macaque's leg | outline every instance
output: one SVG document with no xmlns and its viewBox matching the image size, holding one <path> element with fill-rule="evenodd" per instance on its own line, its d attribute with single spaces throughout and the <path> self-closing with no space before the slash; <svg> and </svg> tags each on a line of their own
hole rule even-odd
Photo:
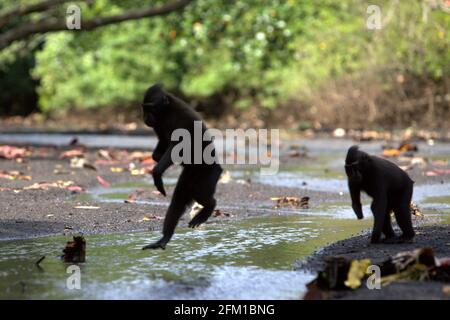
<svg viewBox="0 0 450 320">
<path fill-rule="evenodd" d="M 175 229 L 180 218 L 183 214 L 187 207 L 192 201 L 191 188 L 192 187 L 188 185 L 190 176 L 186 174 L 185 169 L 180 176 L 180 177 L 174 191 L 171 202 L 167 211 L 163 226 L 163 237 L 159 240 L 151 244 L 144 247 L 143 249 L 159 249 L 157 248 L 165 249 L 166 245 L 172 237 Z"/>
<path fill-rule="evenodd" d="M 201 203 L 199 202 L 203 207 L 200 211 L 189 223 L 189 227 L 193 228 L 197 227 L 208 220 L 208 219 L 211 215 L 216 205 L 216 199 L 212 198 L 206 203 Z"/>
<path fill-rule="evenodd" d="M 375 198 L 371 206 L 371 209 L 373 213 L 374 219 L 374 225 L 373 227 L 371 239 L 371 243 L 379 243 L 383 229 L 385 221 L 387 208 L 386 203 L 386 198 L 385 200 L 386 195 L 382 194 L 378 195 L 379 198 Z"/>
<path fill-rule="evenodd" d="M 401 239 L 406 241 L 410 241 L 415 235 L 412 224 L 411 215 L 410 205 L 412 196 L 412 186 L 406 190 L 398 199 L 396 206 L 394 207 L 394 211 L 397 223 L 402 231 Z"/>
<path fill-rule="evenodd" d="M 391 223 L 391 209 L 388 209 L 386 215 L 383 228 L 383 234 L 385 235 L 385 239 L 388 239 L 395 238 L 395 235 L 396 236 Z"/>
<path fill-rule="evenodd" d="M 392 227 L 391 220 L 391 215 L 389 212 L 386 217 L 385 226 L 384 224 L 383 232 L 385 236 L 385 238 L 383 241 L 383 243 L 392 244 L 398 243 L 400 242 L 400 238 L 396 235 Z"/>
<path fill-rule="evenodd" d="M 193 199 L 203 206 L 202 210 L 189 222 L 189 227 L 194 228 L 207 221 L 211 215 L 216 205 L 216 201 L 214 197 L 216 186 L 222 172 L 221 166 L 210 168 L 198 177 L 203 180 L 197 184 L 198 185 L 194 192 Z"/>
</svg>

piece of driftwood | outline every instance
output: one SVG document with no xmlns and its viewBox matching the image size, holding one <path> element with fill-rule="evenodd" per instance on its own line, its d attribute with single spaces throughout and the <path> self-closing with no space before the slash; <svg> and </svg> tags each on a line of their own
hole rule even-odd
<svg viewBox="0 0 450 320">
<path fill-rule="evenodd" d="M 62 258 L 65 262 L 70 263 L 74 263 L 85 262 L 86 243 L 84 237 L 82 236 L 74 236 L 72 241 L 68 241 L 65 248 L 63 250 L 63 254 Z"/>
</svg>

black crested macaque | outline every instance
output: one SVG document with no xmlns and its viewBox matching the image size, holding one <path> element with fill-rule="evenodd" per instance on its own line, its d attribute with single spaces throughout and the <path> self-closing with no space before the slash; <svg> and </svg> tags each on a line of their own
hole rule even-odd
<svg viewBox="0 0 450 320">
<path fill-rule="evenodd" d="M 183 169 L 180 175 L 164 220 L 162 238 L 155 242 L 142 249 L 164 249 L 171 238 L 178 222 L 188 205 L 195 201 L 204 207 L 189 223 L 189 227 L 194 228 L 207 221 L 216 206 L 216 201 L 214 197 L 215 189 L 222 172 L 221 166 L 215 161 L 211 164 L 205 163 L 203 159 L 203 151 L 213 141 L 201 141 L 201 159 L 200 163 L 194 163 L 194 121 L 202 121 L 201 117 L 185 102 L 164 90 L 159 84 L 152 86 L 146 91 L 142 107 L 144 121 L 146 125 L 153 128 L 159 140 L 152 156 L 157 163 L 152 172 L 155 187 L 161 194 L 166 195 L 162 178 L 163 173 L 173 164 L 171 153 L 178 141 L 171 141 L 172 132 L 177 129 L 185 129 L 190 132 L 191 156 L 191 162 L 181 163 Z M 202 122 L 202 134 L 207 130 Z M 216 155 L 213 148 L 211 154 Z"/>
<path fill-rule="evenodd" d="M 348 151 L 345 163 L 345 169 L 348 179 L 348 184 L 352 203 L 352 207 L 358 219 L 362 219 L 363 215 L 359 192 L 363 191 L 367 193 L 373 200 L 371 207 L 374 218 L 374 224 L 371 239 L 371 243 L 380 243 L 381 233 L 385 235 L 384 243 L 398 243 L 412 240 L 415 234 L 412 225 L 410 207 L 411 200 L 413 192 L 413 182 L 406 172 L 390 161 L 371 155 L 359 150 L 357 146 L 351 146 Z M 391 211 L 394 211 L 395 216 L 397 223 L 403 234 L 397 238 L 391 224 Z"/>
</svg>

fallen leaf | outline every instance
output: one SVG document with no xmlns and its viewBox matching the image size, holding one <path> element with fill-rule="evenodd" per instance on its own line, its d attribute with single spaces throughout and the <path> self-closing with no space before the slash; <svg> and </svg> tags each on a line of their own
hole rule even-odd
<svg viewBox="0 0 450 320">
<path fill-rule="evenodd" d="M 24 187 L 23 189 L 26 190 L 47 190 L 50 188 L 65 188 L 69 186 L 74 183 L 71 181 L 59 181 L 55 182 L 51 182 L 53 183 L 47 182 L 41 182 L 35 183 L 29 186 Z"/>
<path fill-rule="evenodd" d="M 25 148 L 21 148 L 7 145 L 2 145 L 4 146 L 0 146 L 0 158 L 11 159 L 23 158 L 27 155 L 27 151 Z"/>
<path fill-rule="evenodd" d="M 344 282 L 345 286 L 346 286 L 352 289 L 356 289 L 360 287 L 362 278 L 366 275 L 367 268 L 369 267 L 370 263 L 371 263 L 369 259 L 364 259 L 360 260 L 352 260 L 349 271 L 348 270 L 347 280 Z"/>
<path fill-rule="evenodd" d="M 128 196 L 126 200 L 123 201 L 126 203 L 135 203 L 133 202 L 137 201 L 138 197 L 144 193 L 144 190 L 136 190 Z"/>
<path fill-rule="evenodd" d="M 145 215 L 141 221 L 146 221 L 157 220 L 161 220 L 162 218 L 162 217 L 154 215 L 146 215 L 146 217 Z"/>
<path fill-rule="evenodd" d="M 146 165 L 155 164 L 155 162 L 152 157 L 147 157 L 149 158 L 146 158 L 140 161 L 142 162 L 139 162 L 143 165 Z"/>
<path fill-rule="evenodd" d="M 419 217 L 423 217 L 423 213 L 422 212 L 416 203 L 412 202 L 411 201 L 410 208 L 411 214 Z"/>
<path fill-rule="evenodd" d="M 414 152 L 418 151 L 418 149 L 417 145 L 409 143 L 410 142 L 403 142 L 399 144 L 398 150 L 402 153 L 410 151 Z"/>
<path fill-rule="evenodd" d="M 85 190 L 85 189 L 79 186 L 69 186 L 64 189 L 67 189 L 68 191 L 77 192 L 84 192 Z"/>
<path fill-rule="evenodd" d="M 60 159 L 73 158 L 77 157 L 80 158 L 84 157 L 84 153 L 83 149 L 77 148 L 78 149 L 74 149 L 63 152 L 60 155 Z"/>
<path fill-rule="evenodd" d="M 31 180 L 32 178 L 31 176 L 25 175 L 22 173 L 18 171 L 8 171 L 0 170 L 0 178 L 11 180 Z"/>
<path fill-rule="evenodd" d="M 445 175 L 450 174 L 450 169 L 435 169 L 425 172 L 425 176 L 434 176 Z"/>
<path fill-rule="evenodd" d="M 100 177 L 102 176 L 97 176 L 97 179 L 98 181 L 103 187 L 108 188 L 110 187 L 109 181 L 108 183 L 104 178 Z"/>
<path fill-rule="evenodd" d="M 212 214 L 213 217 L 231 217 L 231 214 L 230 213 L 224 212 L 219 209 L 215 209 Z"/>
<path fill-rule="evenodd" d="M 101 150 L 97 150 L 99 151 L 97 152 L 99 156 L 107 160 L 113 160 L 113 156 L 111 154 L 108 150 L 100 149 Z"/>
<path fill-rule="evenodd" d="M 134 151 L 129 155 L 129 159 L 132 161 L 133 160 L 137 160 L 142 161 L 148 159 L 152 159 L 152 157 L 151 153 L 147 152 L 138 151 Z"/>
<path fill-rule="evenodd" d="M 231 175 L 229 171 L 225 171 L 222 175 L 219 181 L 219 183 L 227 184 L 228 183 L 232 180 Z"/>
<path fill-rule="evenodd" d="M 400 156 L 401 152 L 399 150 L 395 149 L 384 149 L 382 153 L 383 156 L 386 157 L 396 157 Z"/>
<path fill-rule="evenodd" d="M 84 158 L 80 158 L 76 157 L 75 158 L 71 158 L 70 162 L 70 166 L 73 168 L 83 168 L 93 170 L 93 171 L 97 171 L 97 168 L 93 165 L 87 162 L 88 161 Z"/>
<path fill-rule="evenodd" d="M 145 168 L 135 169 L 130 170 L 131 175 L 143 175 L 151 173 L 153 171 L 153 167 L 143 167 Z"/>
<path fill-rule="evenodd" d="M 288 206 L 295 207 L 299 207 L 303 209 L 308 209 L 309 207 L 309 197 L 306 196 L 301 198 L 293 197 L 283 197 L 279 198 L 277 197 L 271 198 L 272 201 L 276 201 L 277 202 L 275 208 L 278 208 Z"/>
</svg>

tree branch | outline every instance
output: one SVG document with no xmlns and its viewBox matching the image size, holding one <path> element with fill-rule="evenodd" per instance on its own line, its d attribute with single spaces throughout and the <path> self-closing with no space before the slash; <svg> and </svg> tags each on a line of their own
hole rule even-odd
<svg viewBox="0 0 450 320">
<path fill-rule="evenodd" d="M 149 17 L 164 15 L 183 8 L 189 4 L 193 0 L 177 0 L 158 7 L 152 7 L 145 9 L 138 9 L 130 10 L 121 14 L 110 16 L 94 18 L 86 21 L 81 21 L 81 30 L 90 30 L 107 25 L 132 20 L 136 20 Z M 0 35 L 0 50 L 1 50 L 7 47 L 13 42 L 17 40 L 21 40 L 35 34 L 58 31 L 67 30 L 66 22 L 64 18 L 57 20 L 41 20 L 34 23 L 28 23 L 9 30 Z"/>
<path fill-rule="evenodd" d="M 23 16 L 32 13 L 45 11 L 57 5 L 67 2 L 72 0 L 47 0 L 39 3 L 32 4 L 28 5 L 20 5 L 14 8 L 5 11 L 0 13 L 0 29 L 4 26 L 9 22 L 12 17 L 19 16 Z"/>
</svg>

